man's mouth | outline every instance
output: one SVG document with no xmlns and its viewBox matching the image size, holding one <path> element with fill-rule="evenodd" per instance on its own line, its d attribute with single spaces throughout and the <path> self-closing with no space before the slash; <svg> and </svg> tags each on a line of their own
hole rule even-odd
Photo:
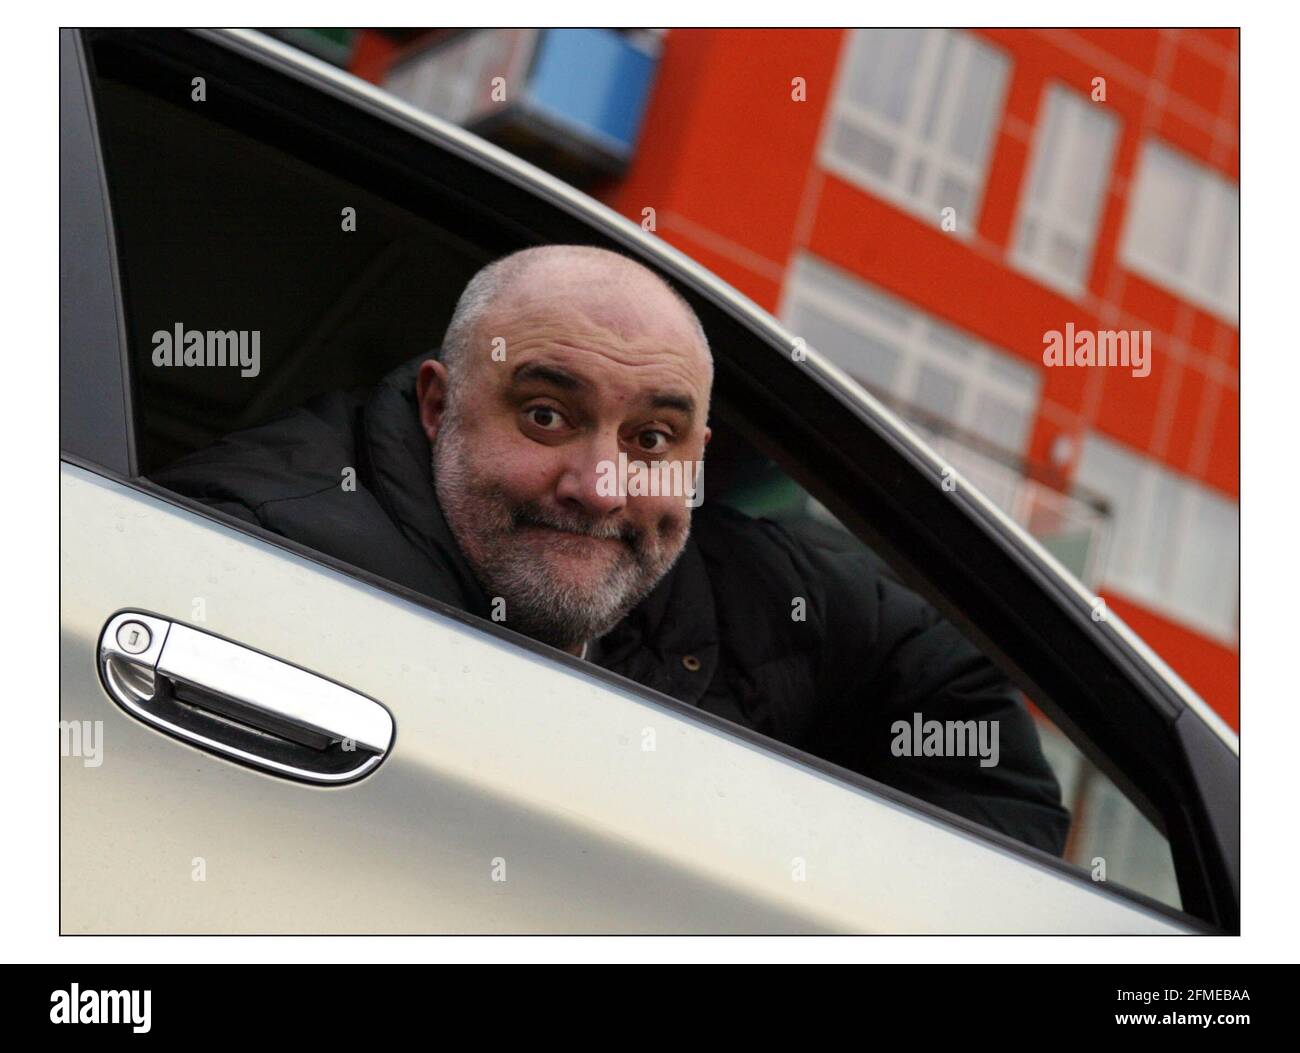
<svg viewBox="0 0 1300 1053">
<path fill-rule="evenodd" d="M 522 525 L 526 529 L 531 529 L 540 530 L 569 535 L 577 537 L 596 537 L 599 535 L 594 535 L 586 531 L 575 530 L 570 528 L 563 527 L 546 524 L 530 523 Z"/>
<path fill-rule="evenodd" d="M 540 524 L 525 524 L 516 529 L 530 530 L 552 536 L 558 541 L 593 544 L 607 543 L 632 548 L 631 544 L 621 536 L 602 535 L 555 526 Z"/>
<path fill-rule="evenodd" d="M 545 521 L 539 517 L 525 514 L 517 517 L 514 526 L 515 530 L 528 529 L 542 531 L 565 538 L 580 539 L 587 542 L 606 541 L 619 543 L 631 549 L 635 549 L 637 540 L 635 532 L 629 529 L 623 529 L 615 533 L 601 532 L 567 526 Z"/>
</svg>

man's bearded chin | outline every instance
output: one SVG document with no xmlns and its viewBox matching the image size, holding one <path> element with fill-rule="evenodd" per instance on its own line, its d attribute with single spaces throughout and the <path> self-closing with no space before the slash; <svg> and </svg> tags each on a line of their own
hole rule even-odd
<svg viewBox="0 0 1300 1053">
<path fill-rule="evenodd" d="M 512 502 L 495 482 L 479 479 L 469 465 L 467 447 L 457 427 L 445 418 L 434 445 L 432 461 L 435 492 L 450 529 L 488 596 L 505 599 L 505 625 L 558 648 L 572 648 L 605 635 L 651 592 L 680 556 L 689 534 L 690 508 L 683 508 L 681 518 L 661 520 L 653 534 L 624 523 L 602 522 L 580 514 L 548 510 L 536 502 Z M 615 538 L 621 543 L 601 580 L 581 584 L 561 577 L 536 552 L 537 541 L 548 536 L 530 530 L 526 539 L 519 534 L 528 527 L 549 527 L 559 531 L 548 545 L 593 547 L 586 538 Z"/>
</svg>

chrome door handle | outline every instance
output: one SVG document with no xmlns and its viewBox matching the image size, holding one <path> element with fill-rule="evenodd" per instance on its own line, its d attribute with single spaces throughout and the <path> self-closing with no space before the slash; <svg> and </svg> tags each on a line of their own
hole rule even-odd
<svg viewBox="0 0 1300 1053">
<path fill-rule="evenodd" d="M 278 775 L 316 783 L 337 784 L 364 777 L 384 760 L 395 736 L 392 716 L 382 704 L 325 678 L 217 636 L 149 614 L 125 610 L 111 617 L 102 632 L 98 648 L 100 673 L 107 691 L 127 712 L 154 727 L 204 749 Z"/>
</svg>

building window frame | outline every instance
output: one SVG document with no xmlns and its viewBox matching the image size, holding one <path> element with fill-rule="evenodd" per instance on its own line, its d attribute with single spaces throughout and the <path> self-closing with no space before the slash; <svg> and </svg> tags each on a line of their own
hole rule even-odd
<svg viewBox="0 0 1300 1053">
<path fill-rule="evenodd" d="M 1238 299 L 1240 206 L 1239 187 L 1205 164 L 1160 139 L 1152 137 L 1143 141 L 1129 194 L 1123 233 L 1120 242 L 1120 262 L 1124 267 L 1236 325 L 1239 311 Z M 1185 250 L 1180 266 L 1172 266 L 1153 250 L 1139 232 L 1143 223 L 1142 208 L 1169 197 L 1169 183 L 1155 185 L 1152 181 L 1158 179 L 1157 165 L 1164 163 L 1166 170 L 1188 177 L 1191 200 L 1186 214 L 1175 221 L 1185 228 Z M 1229 254 L 1232 270 L 1217 286 L 1214 275 L 1217 254 Z"/>
<path fill-rule="evenodd" d="M 847 32 L 841 51 L 830 114 L 825 126 L 819 156 L 822 167 L 910 212 L 939 223 L 943 207 L 958 203 L 941 200 L 945 177 L 963 183 L 969 200 L 958 210 L 955 235 L 969 241 L 974 235 L 1010 82 L 1011 60 L 1002 50 L 968 32 L 946 29 L 858 29 Z M 893 34 L 922 33 L 902 120 L 896 123 L 876 109 L 849 94 L 857 64 L 863 60 L 863 50 L 885 39 L 870 40 L 865 34 Z M 952 151 L 950 141 L 964 97 L 970 92 L 973 63 L 982 56 L 992 60 L 992 85 L 988 93 L 985 129 L 973 160 Z M 867 136 L 893 153 L 887 177 L 865 166 L 837 147 L 837 136 L 845 130 Z"/>
<path fill-rule="evenodd" d="M 861 382 L 908 406 L 928 412 L 915 396 L 924 370 L 928 367 L 939 371 L 959 384 L 958 398 L 946 423 L 975 436 L 1015 458 L 1022 458 L 1032 432 L 1043 387 L 1043 376 L 1037 367 L 858 277 L 846 273 L 809 253 L 800 253 L 789 270 L 780 309 L 781 317 L 798 332 L 795 315 L 800 307 L 808 307 L 841 326 L 887 345 L 898 353 L 897 365 L 888 384 L 873 381 L 833 348 L 817 348 Z M 990 394 L 1022 414 L 1023 423 L 1017 439 L 1008 445 L 985 433 L 978 425 L 980 398 Z M 837 294 L 832 286 L 847 283 L 862 293 L 859 299 Z M 861 300 L 880 301 L 880 310 L 868 309 Z"/>
<path fill-rule="evenodd" d="M 1120 131 L 1119 118 L 1057 81 L 1045 86 L 1033 137 L 1030 160 L 1022 190 L 1009 260 L 1018 269 L 1076 300 L 1085 292 L 1094 259 L 1097 237 L 1111 182 Z M 1067 183 L 1089 149 L 1088 121 L 1098 121 L 1105 130 L 1090 200 L 1082 216 L 1070 200 Z M 1052 264 L 1050 252 L 1045 249 L 1053 238 L 1063 238 L 1079 251 L 1078 273 L 1069 273 Z"/>
<path fill-rule="evenodd" d="M 1077 483 L 1105 496 L 1112 504 L 1113 528 L 1102 558 L 1102 586 L 1223 645 L 1236 648 L 1238 639 L 1237 587 L 1239 580 L 1239 512 L 1233 498 L 1181 473 L 1135 449 L 1098 431 L 1087 432 L 1074 476 Z M 1195 592 L 1195 582 L 1187 582 L 1188 567 L 1212 565 L 1223 570 L 1228 586 L 1212 597 Z M 1231 519 L 1229 544 L 1223 545 L 1209 535 L 1207 526 L 1219 512 Z M 1102 455 L 1089 467 L 1089 453 L 1094 451 Z"/>
</svg>

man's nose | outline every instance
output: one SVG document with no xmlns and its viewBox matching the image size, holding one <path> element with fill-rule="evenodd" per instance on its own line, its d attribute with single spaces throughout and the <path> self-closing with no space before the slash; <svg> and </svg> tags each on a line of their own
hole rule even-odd
<svg viewBox="0 0 1300 1053">
<path fill-rule="evenodd" d="M 624 482 L 620 470 L 618 435 L 593 437 L 589 442 L 571 444 L 568 450 L 569 456 L 557 486 L 556 497 L 563 505 L 579 508 L 589 516 L 604 517 L 620 511 L 627 503 Z"/>
</svg>

